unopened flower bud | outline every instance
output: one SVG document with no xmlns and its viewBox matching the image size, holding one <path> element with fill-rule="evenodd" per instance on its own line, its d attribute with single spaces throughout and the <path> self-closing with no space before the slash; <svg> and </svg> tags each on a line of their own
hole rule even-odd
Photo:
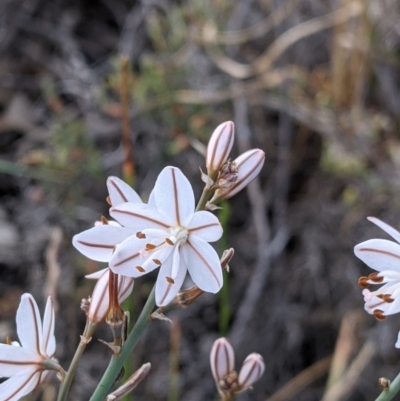
<svg viewBox="0 0 400 401">
<path fill-rule="evenodd" d="M 234 255 L 234 248 L 231 248 L 224 251 L 220 260 L 222 269 L 227 271 L 228 273 L 229 271 L 229 263 L 233 257 Z"/>
<path fill-rule="evenodd" d="M 191 304 L 205 292 L 196 286 L 193 286 L 193 287 L 180 291 L 175 298 L 174 301 L 178 306 L 185 308 L 189 306 Z"/>
<path fill-rule="evenodd" d="M 220 389 L 220 382 L 224 380 L 228 375 L 234 372 L 234 365 L 235 359 L 234 352 L 233 348 L 229 342 L 226 338 L 220 338 L 214 342 L 211 352 L 210 357 L 210 362 L 213 375 L 218 388 Z"/>
<path fill-rule="evenodd" d="M 98 324 L 104 321 L 110 304 L 109 297 L 109 268 L 103 270 L 85 277 L 90 278 L 98 279 L 93 291 L 87 315 L 88 320 L 93 323 Z M 118 275 L 118 299 L 121 304 L 132 292 L 134 283 L 133 279 L 123 276 Z"/>
<path fill-rule="evenodd" d="M 236 164 L 238 177 L 237 175 L 236 182 L 227 188 L 220 188 L 216 190 L 214 195 L 210 202 L 211 203 L 217 203 L 224 199 L 227 199 L 235 195 L 244 188 L 252 181 L 256 178 L 264 164 L 265 154 L 261 149 L 253 149 L 244 153 L 232 162 Z"/>
<path fill-rule="evenodd" d="M 219 125 L 214 131 L 209 141 L 207 148 L 206 161 L 206 165 L 208 173 L 211 177 L 215 176 L 227 160 L 233 145 L 234 139 L 234 122 L 228 121 Z"/>
<path fill-rule="evenodd" d="M 106 401 L 117 401 L 119 400 L 136 388 L 139 383 L 147 377 L 150 372 L 151 367 L 151 363 L 146 363 L 139 368 L 123 385 L 113 392 L 106 396 Z"/>
<path fill-rule="evenodd" d="M 244 361 L 238 376 L 238 383 L 241 389 L 247 388 L 251 386 L 260 378 L 264 371 L 265 365 L 263 359 L 261 355 L 257 353 L 252 353 Z"/>
</svg>

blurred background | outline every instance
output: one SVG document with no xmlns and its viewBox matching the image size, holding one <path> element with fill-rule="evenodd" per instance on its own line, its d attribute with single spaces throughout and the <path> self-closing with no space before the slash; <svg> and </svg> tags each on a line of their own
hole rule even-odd
<svg viewBox="0 0 400 401">
<path fill-rule="evenodd" d="M 47 294 L 57 299 L 57 356 L 67 370 L 86 320 L 78 304 L 91 293 L 94 284 L 83 276 L 105 266 L 82 257 L 71 245 L 71 237 L 108 213 L 106 176 L 133 177 L 134 188 L 146 199 L 160 170 L 167 165 L 179 166 L 191 181 L 198 197 L 202 190 L 198 166 L 204 168 L 204 148 L 215 126 L 229 119 L 237 124 L 234 156 L 256 146 L 266 151 L 266 162 L 259 178 L 248 189 L 227 202 L 218 213 L 225 228 L 225 238 L 216 245 L 219 253 L 231 245 L 235 250 L 225 288 L 219 295 L 206 294 L 189 308 L 171 311 L 168 315 L 176 325 L 161 321 L 152 322 L 132 357 L 131 368 L 151 361 L 153 371 L 128 400 L 204 401 L 217 399 L 208 356 L 214 339 L 226 334 L 236 349 L 237 369 L 250 351 L 262 353 L 267 369 L 253 390 L 236 398 L 241 401 L 333 400 L 371 401 L 379 394 L 378 377 L 393 378 L 400 369 L 400 352 L 394 348 L 400 323 L 396 315 L 381 323 L 365 313 L 358 277 L 372 272 L 353 255 L 353 246 L 366 239 L 388 237 L 365 218 L 372 215 L 400 228 L 400 130 L 400 7 L 396 0 L 186 0 L 72 0 L 1 0 L 0 5 L 0 342 L 10 335 L 15 340 L 15 314 L 22 292 L 31 292 L 43 308 Z M 110 357 L 109 351 L 96 339 L 111 340 L 109 329 L 102 326 L 89 346 L 78 371 L 70 400 L 88 400 Z M 130 305 L 132 320 L 138 315 L 156 276 L 152 275 L 137 280 Z M 57 382 L 33 393 L 29 400 L 55 400 Z"/>
</svg>

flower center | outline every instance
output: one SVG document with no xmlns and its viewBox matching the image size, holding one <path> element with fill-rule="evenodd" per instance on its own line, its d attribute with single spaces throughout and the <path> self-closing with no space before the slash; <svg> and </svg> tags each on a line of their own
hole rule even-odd
<svg viewBox="0 0 400 401">
<path fill-rule="evenodd" d="M 187 240 L 189 236 L 189 233 L 187 229 L 180 226 L 174 226 L 176 227 L 171 227 L 169 228 L 169 232 L 171 235 L 169 239 L 175 244 L 184 244 Z"/>
</svg>

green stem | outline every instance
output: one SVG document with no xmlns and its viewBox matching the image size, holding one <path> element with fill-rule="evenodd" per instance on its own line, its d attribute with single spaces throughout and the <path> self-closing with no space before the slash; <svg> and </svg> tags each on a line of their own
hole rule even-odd
<svg viewBox="0 0 400 401">
<path fill-rule="evenodd" d="M 69 392 L 70 388 L 78 366 L 80 360 L 97 326 L 93 324 L 87 324 L 84 333 L 81 337 L 81 340 L 77 348 L 67 373 L 60 387 L 58 396 L 57 401 L 65 401 Z"/>
<path fill-rule="evenodd" d="M 89 401 L 104 401 L 107 395 L 115 381 L 124 363 L 131 354 L 148 323 L 150 315 L 155 305 L 155 286 L 154 286 L 138 319 L 132 330 L 129 334 L 123 346 L 119 355 L 113 355 L 108 367 L 105 372 L 95 391 Z"/>
<path fill-rule="evenodd" d="M 208 190 L 204 188 L 196 209 L 196 211 L 205 210 L 205 207 L 207 202 L 214 191 L 212 190 Z"/>
<path fill-rule="evenodd" d="M 393 399 L 396 394 L 400 391 L 400 373 L 399 373 L 390 385 L 389 389 L 387 390 L 383 390 L 382 392 L 375 401 L 388 401 Z"/>
</svg>

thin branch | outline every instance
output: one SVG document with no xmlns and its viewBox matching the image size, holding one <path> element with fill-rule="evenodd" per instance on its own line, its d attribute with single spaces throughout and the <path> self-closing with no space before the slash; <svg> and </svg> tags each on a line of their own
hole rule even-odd
<svg viewBox="0 0 400 401">
<path fill-rule="evenodd" d="M 287 49 L 300 40 L 324 30 L 331 28 L 336 25 L 341 24 L 351 19 L 359 16 L 363 11 L 363 4 L 357 0 L 338 10 L 323 16 L 314 18 L 299 24 L 286 31 L 275 40 L 262 55 L 260 55 L 252 64 L 245 64 L 239 63 L 227 57 L 220 51 L 216 45 L 210 44 L 215 41 L 217 34 L 216 28 L 208 24 L 203 31 L 203 42 L 210 58 L 220 69 L 235 78 L 240 79 L 245 79 L 253 76 L 262 74 L 271 69 L 273 64 Z"/>
</svg>

